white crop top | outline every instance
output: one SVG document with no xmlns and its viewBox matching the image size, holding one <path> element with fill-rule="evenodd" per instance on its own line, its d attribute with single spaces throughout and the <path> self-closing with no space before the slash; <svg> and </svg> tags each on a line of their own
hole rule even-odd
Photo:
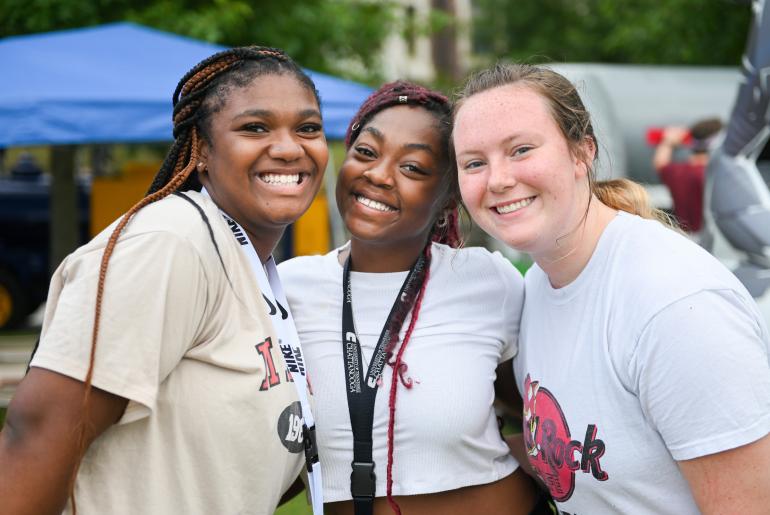
<svg viewBox="0 0 770 515">
<path fill-rule="evenodd" d="M 493 408 L 496 365 L 515 356 L 524 291 L 521 274 L 499 254 L 480 248 L 455 249 L 434 243 L 429 281 L 417 321 L 403 358 L 414 384 L 411 390 L 399 385 L 396 396 L 393 495 L 423 494 L 494 482 L 512 473 L 519 466 L 500 437 Z M 342 296 L 342 270 L 337 249 L 323 256 L 296 257 L 278 266 L 301 340 L 314 395 L 319 454 L 323 470 L 324 502 L 349 500 L 353 440 L 347 403 L 341 336 Z M 351 273 L 353 313 L 364 362 L 367 367 L 383 326 L 407 272 L 385 273 Z M 376 477 L 376 496 L 386 495 L 388 400 L 392 369 L 386 366 L 376 397 L 373 430 L 373 455 Z M 408 316 L 401 331 L 402 338 L 410 320 Z"/>
</svg>

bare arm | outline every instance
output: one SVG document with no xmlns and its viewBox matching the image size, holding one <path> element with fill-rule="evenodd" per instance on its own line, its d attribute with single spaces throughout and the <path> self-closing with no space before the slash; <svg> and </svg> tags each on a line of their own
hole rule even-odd
<svg viewBox="0 0 770 515">
<path fill-rule="evenodd" d="M 665 127 L 661 142 L 656 148 L 653 158 L 653 165 L 657 172 L 669 164 L 672 159 L 674 148 L 683 142 L 687 134 L 687 129 L 683 127 Z"/>
<path fill-rule="evenodd" d="M 67 500 L 69 479 L 78 459 L 77 431 L 82 419 L 82 405 L 85 386 L 82 382 L 48 370 L 33 367 L 20 384 L 10 405 L 4 427 L 0 433 L 0 495 L 4 515 L 31 515 L 60 514 Z M 93 387 L 90 396 L 90 408 L 85 441 L 89 444 L 120 418 L 127 404 L 126 399 Z"/>
<path fill-rule="evenodd" d="M 730 450 L 690 460 L 680 461 L 678 465 L 689 484 L 697 505 L 704 515 L 715 514 L 730 514 L 753 515 L 766 514 L 770 508 L 770 434 L 758 441 Z"/>
</svg>

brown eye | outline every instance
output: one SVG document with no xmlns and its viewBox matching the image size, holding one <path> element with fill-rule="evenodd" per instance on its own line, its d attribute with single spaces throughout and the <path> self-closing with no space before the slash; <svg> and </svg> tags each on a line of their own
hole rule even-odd
<svg viewBox="0 0 770 515">
<path fill-rule="evenodd" d="M 242 131 L 259 133 L 268 132 L 268 130 L 266 126 L 262 124 L 258 123 L 246 123 L 241 129 Z"/>
<path fill-rule="evenodd" d="M 419 167 L 413 164 L 404 164 L 401 168 L 410 173 L 414 174 L 427 175 L 427 172 L 423 170 Z"/>
<path fill-rule="evenodd" d="M 368 158 L 372 159 L 376 158 L 376 154 L 370 149 L 367 147 L 361 146 L 357 146 L 359 147 L 355 147 L 355 151 L 359 154 Z"/>
<path fill-rule="evenodd" d="M 319 133 L 323 131 L 322 125 L 318 124 L 306 124 L 301 126 L 298 130 L 300 133 L 308 135 L 314 135 Z"/>
</svg>

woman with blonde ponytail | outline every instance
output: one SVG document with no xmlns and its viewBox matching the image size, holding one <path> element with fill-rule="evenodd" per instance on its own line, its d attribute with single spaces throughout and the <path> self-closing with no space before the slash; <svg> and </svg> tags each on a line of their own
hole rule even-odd
<svg viewBox="0 0 770 515">
<path fill-rule="evenodd" d="M 321 183 L 328 156 L 317 93 L 311 79 L 279 49 L 250 47 L 228 50 L 202 61 L 183 77 L 174 94 L 174 142 L 147 195 L 115 223 L 64 260 L 53 276 L 38 348 L 10 406 L 0 441 L 0 512 L 11 515 L 74 513 L 87 514 L 271 514 L 306 462 L 302 420 L 307 396 L 303 371 L 289 373 L 279 344 L 287 339 L 285 299 L 273 279 L 271 254 L 286 227 L 308 208 Z"/>
<path fill-rule="evenodd" d="M 530 254 L 535 263 L 526 275 L 519 353 L 513 361 L 517 385 L 523 398 L 524 448 L 519 450 L 564 513 L 694 514 L 699 513 L 767 514 L 770 501 L 770 343 L 769 332 L 750 294 L 723 265 L 668 224 L 667 218 L 650 206 L 643 189 L 629 180 L 595 181 L 592 171 L 598 145 L 589 115 L 572 83 L 545 67 L 527 65 L 497 65 L 470 78 L 455 107 L 453 140 L 462 197 L 472 217 L 485 231 L 513 248 Z"/>
</svg>

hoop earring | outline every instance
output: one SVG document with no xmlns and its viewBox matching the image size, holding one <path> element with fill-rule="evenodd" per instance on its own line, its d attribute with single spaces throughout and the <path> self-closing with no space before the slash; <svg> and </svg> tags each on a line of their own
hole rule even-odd
<svg viewBox="0 0 770 515">
<path fill-rule="evenodd" d="M 448 216 L 446 215 L 442 215 L 435 223 L 436 227 L 443 229 L 444 228 L 448 225 Z"/>
</svg>

